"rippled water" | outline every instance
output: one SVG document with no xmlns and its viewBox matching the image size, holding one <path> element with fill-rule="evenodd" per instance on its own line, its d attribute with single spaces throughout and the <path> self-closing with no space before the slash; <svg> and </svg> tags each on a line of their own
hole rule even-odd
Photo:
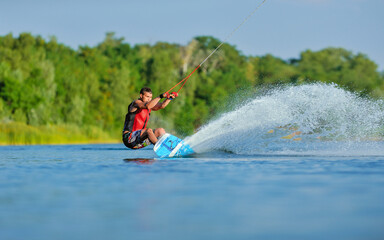
<svg viewBox="0 0 384 240">
<path fill-rule="evenodd" d="M 219 151 L 212 151 L 188 158 L 170 159 L 156 159 L 151 147 L 137 152 L 117 145 L 20 146 L 0 147 L 0 239 L 215 239 L 384 239 L 384 155 L 362 155 L 346 156 L 279 154 L 240 155 Z"/>
</svg>

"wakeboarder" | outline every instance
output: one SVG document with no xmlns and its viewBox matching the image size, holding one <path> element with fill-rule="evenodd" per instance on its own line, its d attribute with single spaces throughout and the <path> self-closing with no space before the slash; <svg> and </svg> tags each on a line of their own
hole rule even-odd
<svg viewBox="0 0 384 240">
<path fill-rule="evenodd" d="M 131 149 L 139 149 L 147 146 L 151 144 L 155 144 L 160 137 L 165 134 L 165 130 L 162 128 L 158 128 L 154 130 L 147 128 L 147 124 L 149 120 L 151 111 L 157 111 L 166 107 L 172 99 L 176 98 L 177 94 L 171 93 L 173 94 L 166 93 L 160 94 L 157 98 L 152 99 L 152 91 L 149 87 L 145 87 L 140 90 L 140 97 L 136 100 L 129 104 L 128 109 L 128 113 L 126 114 L 122 137 L 125 146 Z M 159 101 L 164 98 L 167 98 L 162 102 Z"/>
</svg>

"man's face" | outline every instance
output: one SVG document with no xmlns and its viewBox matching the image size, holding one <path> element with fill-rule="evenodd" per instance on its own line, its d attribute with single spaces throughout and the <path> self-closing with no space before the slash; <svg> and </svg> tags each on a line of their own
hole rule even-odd
<svg viewBox="0 0 384 240">
<path fill-rule="evenodd" d="M 146 103 L 152 100 L 152 93 L 146 92 L 142 93 L 144 94 L 140 94 L 140 97 L 143 102 Z"/>
</svg>

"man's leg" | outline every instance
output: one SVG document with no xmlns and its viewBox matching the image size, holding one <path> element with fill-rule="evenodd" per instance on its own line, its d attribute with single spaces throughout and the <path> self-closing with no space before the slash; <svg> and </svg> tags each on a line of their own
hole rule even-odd
<svg viewBox="0 0 384 240">
<path fill-rule="evenodd" d="M 156 128 L 154 132 L 156 137 L 159 138 L 165 134 L 166 133 L 164 129 L 162 128 Z"/>
<path fill-rule="evenodd" d="M 165 134 L 165 130 L 162 128 L 158 128 L 153 131 L 153 130 L 149 128 L 142 132 L 141 136 L 140 137 L 142 141 L 146 139 L 148 137 L 152 144 L 156 144 L 158 138 Z"/>
<path fill-rule="evenodd" d="M 153 145 L 154 144 L 157 142 L 157 138 L 154 133 L 152 129 L 149 128 L 144 131 L 143 130 L 140 137 L 141 141 L 144 141 L 147 137 Z"/>
</svg>

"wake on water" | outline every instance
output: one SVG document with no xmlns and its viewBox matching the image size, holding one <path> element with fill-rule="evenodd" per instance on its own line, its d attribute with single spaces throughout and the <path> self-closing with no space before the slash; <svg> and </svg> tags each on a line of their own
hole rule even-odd
<svg viewBox="0 0 384 240">
<path fill-rule="evenodd" d="M 326 155 L 384 155 L 384 104 L 382 100 L 374 100 L 362 98 L 355 94 L 342 89 L 335 84 L 316 83 L 298 86 L 289 86 L 271 90 L 267 93 L 250 100 L 233 111 L 226 113 L 204 126 L 196 133 L 185 140 L 198 153 L 215 151 L 219 150 L 240 154 L 252 155 L 259 154 L 303 154 Z"/>
</svg>

